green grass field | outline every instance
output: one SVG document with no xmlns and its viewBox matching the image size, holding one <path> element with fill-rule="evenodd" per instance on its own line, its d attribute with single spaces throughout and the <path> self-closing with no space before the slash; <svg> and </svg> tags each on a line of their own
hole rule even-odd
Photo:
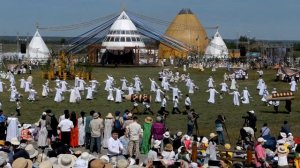
<svg viewBox="0 0 300 168">
<path fill-rule="evenodd" d="M 201 135 L 208 136 L 210 132 L 215 131 L 214 122 L 218 114 L 223 114 L 227 117 L 226 124 L 232 143 L 236 140 L 243 122 L 242 116 L 246 115 L 246 111 L 255 110 L 258 120 L 257 125 L 259 129 L 263 123 L 267 122 L 271 129 L 273 135 L 277 135 L 284 120 L 288 120 L 296 137 L 300 135 L 300 126 L 299 121 L 300 113 L 299 108 L 300 106 L 297 99 L 293 101 L 291 114 L 284 113 L 284 102 L 281 103 L 280 108 L 281 113 L 277 114 L 273 114 L 273 107 L 264 106 L 260 99 L 261 99 L 256 88 L 258 76 L 256 71 L 249 71 L 249 79 L 244 81 L 238 81 L 239 91 L 241 91 L 246 85 L 249 89 L 252 98 L 250 105 L 242 105 L 239 107 L 234 107 L 232 103 L 232 95 L 226 95 L 222 100 L 217 96 L 216 105 L 208 104 L 207 101 L 209 94 L 205 92 L 207 89 L 207 78 L 212 75 L 217 85 L 223 80 L 224 69 L 219 69 L 213 73 L 209 70 L 202 72 L 190 68 L 189 72 L 191 77 L 199 88 L 192 96 L 191 94 L 192 106 L 200 116 L 198 120 L 199 129 Z M 106 101 L 107 94 L 104 90 L 104 81 L 107 73 L 113 75 L 118 85 L 121 85 L 119 79 L 124 76 L 130 81 L 135 74 L 139 75 L 144 86 L 144 93 L 149 93 L 150 85 L 149 77 L 154 78 L 158 81 L 158 73 L 162 68 L 155 68 L 145 67 L 141 68 L 94 68 L 93 75 L 101 84 L 98 92 L 94 95 L 95 99 L 91 101 L 82 100 L 79 104 L 72 104 L 68 103 L 69 93 L 65 93 L 65 101 L 61 103 L 54 103 L 54 97 L 55 93 L 52 92 L 49 98 L 41 98 L 42 84 L 46 81 L 42 77 L 42 71 L 33 70 L 33 84 L 38 93 L 39 97 L 38 101 L 32 102 L 27 101 L 28 95 L 22 90 L 18 89 L 24 96 L 21 101 L 22 105 L 20 120 L 21 122 L 32 123 L 36 122 L 44 110 L 48 109 L 52 109 L 56 115 L 61 115 L 64 109 L 77 112 L 78 114 L 82 111 L 88 112 L 92 110 L 100 111 L 104 117 L 108 112 L 122 111 L 132 108 L 132 103 L 128 101 L 118 104 Z M 167 119 L 167 127 L 174 133 L 180 130 L 186 132 L 186 116 L 182 115 L 174 115 L 170 114 Z M 278 82 L 274 82 L 275 72 L 274 70 L 265 71 L 264 79 L 270 91 L 274 87 L 281 91 L 290 89 L 288 83 Z M 7 115 L 15 111 L 16 103 L 9 102 L 9 98 L 10 92 L 7 91 L 0 94 L 0 99 L 2 103 L 4 112 Z M 184 95 L 188 91 L 183 82 L 178 85 Z M 155 112 L 160 108 L 160 104 L 151 103 L 151 107 Z M 169 101 L 167 106 L 167 110 L 171 111 L 173 103 Z M 27 79 L 27 75 L 16 75 L 16 82 L 23 76 Z M 180 107 L 184 110 L 184 99 L 181 99 Z M 139 119 L 142 123 L 146 115 L 139 115 Z M 56 82 L 50 81 L 50 88 L 54 88 Z M 67 81 L 70 85 L 74 85 L 74 81 Z M 171 97 L 171 91 L 167 94 Z M 19 88 L 19 81 L 16 86 Z M 3 82 L 8 84 L 8 80 Z M 140 105 L 141 110 L 144 107 Z M 295 96 L 299 96 L 298 92 Z"/>
</svg>

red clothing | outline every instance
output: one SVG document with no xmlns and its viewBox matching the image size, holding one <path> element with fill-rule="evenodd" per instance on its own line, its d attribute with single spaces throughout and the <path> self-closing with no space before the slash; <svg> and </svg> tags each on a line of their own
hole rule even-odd
<svg viewBox="0 0 300 168">
<path fill-rule="evenodd" d="M 262 160 L 266 160 L 266 155 L 265 150 L 261 144 L 256 144 L 255 147 L 255 161 L 256 167 L 261 167 L 262 165 L 260 161 Z"/>
<path fill-rule="evenodd" d="M 31 131 L 30 133 L 29 129 L 23 129 L 21 132 L 21 139 L 24 140 L 32 140 Z"/>
<path fill-rule="evenodd" d="M 152 126 L 151 131 L 151 135 L 152 135 L 154 140 L 162 140 L 163 138 L 163 134 L 164 134 L 166 130 L 164 124 L 163 124 L 159 122 L 155 122 Z"/>
<path fill-rule="evenodd" d="M 78 127 L 77 126 L 71 129 L 71 133 L 70 146 L 74 148 L 74 147 L 78 147 L 79 146 L 78 141 Z"/>
</svg>

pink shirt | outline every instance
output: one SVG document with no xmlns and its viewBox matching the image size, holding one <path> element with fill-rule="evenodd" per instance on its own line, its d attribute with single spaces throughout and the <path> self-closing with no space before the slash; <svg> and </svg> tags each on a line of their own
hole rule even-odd
<svg viewBox="0 0 300 168">
<path fill-rule="evenodd" d="M 260 167 L 262 166 L 261 162 L 258 161 L 262 159 L 265 160 L 266 160 L 266 156 L 265 149 L 263 148 L 261 144 L 256 144 L 255 147 L 255 161 L 256 167 Z"/>
</svg>

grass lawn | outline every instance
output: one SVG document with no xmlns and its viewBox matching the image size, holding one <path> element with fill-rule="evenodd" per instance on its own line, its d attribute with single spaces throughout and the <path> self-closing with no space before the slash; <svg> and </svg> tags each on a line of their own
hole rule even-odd
<svg viewBox="0 0 300 168">
<path fill-rule="evenodd" d="M 244 81 L 237 81 L 240 91 L 247 86 L 253 99 L 251 101 L 250 105 L 242 105 L 239 107 L 234 107 L 232 103 L 232 95 L 226 95 L 222 100 L 217 96 L 216 104 L 207 104 L 209 93 L 204 92 L 207 90 L 207 78 L 212 75 L 217 85 L 223 80 L 224 69 L 219 69 L 214 73 L 209 70 L 202 72 L 190 68 L 189 72 L 191 77 L 199 88 L 194 95 L 190 95 L 192 102 L 192 106 L 200 116 L 198 120 L 199 129 L 201 135 L 208 136 L 210 132 L 215 132 L 214 122 L 218 114 L 224 114 L 226 117 L 226 124 L 232 143 L 238 138 L 239 130 L 244 122 L 242 116 L 246 115 L 246 111 L 255 110 L 258 120 L 257 125 L 259 129 L 263 123 L 267 122 L 271 129 L 271 133 L 277 136 L 284 120 L 288 120 L 296 137 L 300 135 L 300 128 L 299 119 L 300 115 L 298 99 L 292 101 L 292 113 L 288 114 L 284 113 L 274 114 L 272 106 L 268 107 L 263 105 L 256 89 L 258 76 L 256 71 L 249 71 L 249 79 Z M 21 122 L 32 123 L 37 122 L 42 112 L 47 109 L 52 109 L 57 116 L 62 114 L 64 109 L 77 112 L 78 114 L 82 111 L 88 112 L 92 110 L 100 111 L 104 117 L 108 112 L 122 111 L 132 108 L 132 103 L 128 101 L 118 104 L 106 101 L 107 94 L 104 90 L 104 84 L 103 82 L 106 78 L 106 74 L 110 74 L 114 76 L 118 86 L 121 86 L 120 78 L 124 76 L 130 81 L 135 74 L 139 75 L 144 86 L 144 93 L 149 93 L 150 85 L 149 77 L 154 78 L 158 81 L 158 73 L 162 68 L 145 67 L 141 68 L 94 68 L 93 75 L 101 84 L 98 92 L 94 95 L 95 99 L 91 101 L 82 100 L 79 104 L 71 104 L 68 102 L 69 98 L 69 92 L 65 93 L 65 101 L 61 103 L 54 102 L 54 98 L 55 92 L 52 92 L 49 98 L 41 98 L 42 84 L 46 81 L 42 77 L 42 72 L 37 70 L 33 70 L 33 84 L 38 93 L 39 97 L 38 101 L 34 102 L 27 102 L 28 95 L 23 93 L 25 92 L 19 89 L 19 81 L 17 85 L 18 90 L 24 95 L 21 101 L 22 105 L 20 120 Z M 186 132 L 186 125 L 187 117 L 182 115 L 175 115 L 169 114 L 167 121 L 167 127 L 174 133 L 180 130 Z M 274 82 L 275 70 L 269 70 L 264 72 L 264 79 L 270 92 L 274 86 L 278 91 L 289 90 L 289 84 L 281 82 Z M 7 115 L 15 111 L 16 103 L 9 101 L 10 92 L 7 91 L 0 94 L 0 99 L 2 103 L 4 112 Z M 188 91 L 184 83 L 179 83 L 178 85 L 184 95 Z M 151 103 L 152 110 L 156 111 L 160 108 L 160 104 Z M 169 101 L 167 106 L 167 110 L 171 111 L 173 103 Z M 280 111 L 285 112 L 284 108 L 285 102 L 281 102 L 280 107 Z M 24 75 L 16 75 L 16 82 L 23 76 L 27 78 L 28 74 Z M 184 99 L 180 99 L 180 107 L 184 110 Z M 142 123 L 146 115 L 139 115 L 139 119 Z M 50 81 L 50 88 L 54 88 L 56 82 Z M 70 85 L 74 85 L 74 81 L 67 81 Z M 169 92 L 168 94 L 170 98 L 173 94 Z M 10 82 L 3 80 L 7 84 Z M 297 98 L 300 93 L 296 93 Z M 156 97 L 153 93 L 151 97 Z M 139 109 L 143 109 L 142 104 Z M 219 85 L 217 89 L 220 90 Z"/>
</svg>

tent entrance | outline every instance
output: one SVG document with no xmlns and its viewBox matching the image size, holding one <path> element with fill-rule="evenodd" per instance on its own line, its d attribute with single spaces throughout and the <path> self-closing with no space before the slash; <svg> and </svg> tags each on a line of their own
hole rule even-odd
<svg viewBox="0 0 300 168">
<path fill-rule="evenodd" d="M 133 51 L 133 49 L 127 49 L 125 50 L 106 50 L 103 55 L 101 60 L 101 64 L 103 65 L 108 64 L 121 64 L 132 65 L 134 64 L 135 54 Z"/>
</svg>

